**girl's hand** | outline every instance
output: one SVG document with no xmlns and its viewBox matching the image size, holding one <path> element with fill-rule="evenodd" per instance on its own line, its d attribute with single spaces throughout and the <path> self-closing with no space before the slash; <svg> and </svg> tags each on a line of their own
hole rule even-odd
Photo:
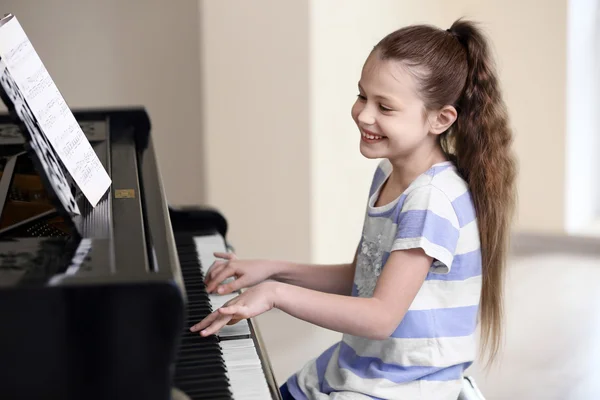
<svg viewBox="0 0 600 400">
<path fill-rule="evenodd" d="M 204 319 L 190 328 L 190 331 L 195 332 L 200 331 L 201 336 L 208 336 L 217 333 L 223 326 L 237 323 L 242 319 L 252 318 L 272 309 L 274 306 L 275 292 L 278 282 L 265 282 L 247 290 L 239 296 L 227 302 L 224 306 L 213 312 Z"/>
<path fill-rule="evenodd" d="M 275 271 L 276 268 L 273 261 L 243 260 L 238 260 L 234 254 L 230 253 L 222 253 L 216 252 L 214 256 L 225 260 L 216 260 L 211 266 L 205 278 L 206 288 L 207 292 L 210 293 L 215 291 L 219 294 L 227 294 L 243 288 L 253 286 L 271 277 Z M 229 277 L 234 277 L 237 279 L 224 284 L 220 284 Z"/>
</svg>

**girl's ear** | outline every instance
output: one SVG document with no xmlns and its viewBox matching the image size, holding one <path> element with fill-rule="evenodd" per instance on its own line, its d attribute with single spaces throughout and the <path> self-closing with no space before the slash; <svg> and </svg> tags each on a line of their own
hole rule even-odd
<svg viewBox="0 0 600 400">
<path fill-rule="evenodd" d="M 456 121 L 458 115 L 456 109 L 450 105 L 446 105 L 440 110 L 430 116 L 430 133 L 438 135 L 444 132 L 449 129 L 452 124 Z"/>
</svg>

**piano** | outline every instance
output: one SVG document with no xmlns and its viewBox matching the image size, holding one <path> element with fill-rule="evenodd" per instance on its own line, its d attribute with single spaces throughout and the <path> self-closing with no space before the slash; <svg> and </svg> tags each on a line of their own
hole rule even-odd
<svg viewBox="0 0 600 400">
<path fill-rule="evenodd" d="M 65 213 L 30 148 L 24 134 L 25 128 L 9 112 L 0 116 L 0 400 L 36 399 L 85 400 L 256 399 L 281 399 L 260 333 L 252 319 L 225 328 L 219 334 L 204 338 L 189 332 L 189 328 L 233 296 L 207 295 L 202 278 L 214 260 L 213 251 L 232 251 L 227 238 L 228 222 L 218 210 L 209 208 L 175 208 L 167 202 L 152 141 L 150 119 L 143 108 L 73 110 L 76 118 L 112 180 L 112 186 L 94 209 L 75 186 L 70 188 L 81 213 L 74 218 Z"/>
</svg>

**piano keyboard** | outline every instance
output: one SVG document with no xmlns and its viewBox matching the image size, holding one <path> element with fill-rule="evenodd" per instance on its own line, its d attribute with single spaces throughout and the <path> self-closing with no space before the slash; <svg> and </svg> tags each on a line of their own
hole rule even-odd
<svg viewBox="0 0 600 400">
<path fill-rule="evenodd" d="M 202 275 L 206 276 L 208 270 L 215 260 L 214 252 L 227 252 L 225 243 L 222 236 L 218 234 L 213 235 L 199 236 L 194 237 L 194 241 L 199 262 L 201 267 Z M 247 321 L 243 320 L 234 325 L 228 325 L 222 328 L 218 335 L 221 337 L 228 337 L 244 335 L 250 335 L 250 329 Z M 216 310 L 235 297 L 239 294 L 233 293 L 228 295 L 209 294 L 209 301 L 213 310 Z"/>
<path fill-rule="evenodd" d="M 240 400 L 260 400 L 272 398 L 269 389 L 259 356 L 256 350 L 250 327 L 246 320 L 224 328 L 215 336 L 202 337 L 197 333 L 190 333 L 188 328 L 237 295 L 215 295 L 207 293 L 204 283 L 204 276 L 215 259 L 213 253 L 226 251 L 224 240 L 220 235 L 195 236 L 178 234 L 175 239 L 188 302 L 187 313 L 182 340 L 176 362 L 174 384 L 192 400 L 208 399 L 213 400 L 229 399 Z"/>
</svg>

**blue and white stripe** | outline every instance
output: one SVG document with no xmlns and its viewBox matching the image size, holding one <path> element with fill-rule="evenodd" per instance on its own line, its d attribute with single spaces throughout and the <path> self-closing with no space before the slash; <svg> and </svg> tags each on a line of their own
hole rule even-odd
<svg viewBox="0 0 600 400">
<path fill-rule="evenodd" d="M 388 339 L 374 340 L 347 335 L 289 379 L 288 384 L 293 395 L 300 399 L 374 399 L 417 398 L 456 399 L 460 390 L 464 370 L 470 366 L 475 357 L 477 320 L 482 283 L 480 241 L 474 206 L 467 185 L 450 162 L 437 164 L 420 176 L 395 200 L 381 207 L 374 206 L 382 186 L 391 172 L 391 164 L 386 159 L 379 165 L 372 182 L 361 243 L 366 251 L 358 257 L 353 292 L 354 296 L 369 296 L 376 279 L 392 251 L 416 248 L 421 248 L 435 260 L 425 281 L 401 322 Z M 369 275 L 366 271 L 378 271 Z"/>
</svg>

